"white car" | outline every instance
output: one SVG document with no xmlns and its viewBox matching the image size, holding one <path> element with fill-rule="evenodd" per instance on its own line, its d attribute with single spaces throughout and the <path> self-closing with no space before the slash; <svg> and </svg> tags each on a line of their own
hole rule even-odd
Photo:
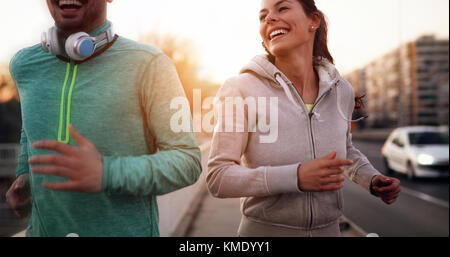
<svg viewBox="0 0 450 257">
<path fill-rule="evenodd" d="M 436 127 L 414 126 L 416 127 L 404 127 L 395 129 L 390 135 L 382 148 L 382 154 L 388 174 L 394 171 L 401 173 L 405 173 L 410 180 L 416 177 L 449 177 L 449 143 L 448 128 Z"/>
</svg>

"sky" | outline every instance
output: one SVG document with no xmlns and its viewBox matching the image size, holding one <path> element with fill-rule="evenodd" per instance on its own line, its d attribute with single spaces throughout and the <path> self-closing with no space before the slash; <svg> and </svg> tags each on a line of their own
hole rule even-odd
<svg viewBox="0 0 450 257">
<path fill-rule="evenodd" d="M 220 83 L 232 76 L 237 75 L 240 69 L 255 55 L 263 53 L 259 31 L 258 15 L 260 8 L 260 0 L 125 0 L 115 0 L 108 7 L 108 19 L 113 22 L 117 34 L 137 41 L 140 35 L 152 32 L 174 35 L 189 40 L 198 48 L 197 56 L 201 69 L 199 75 L 203 78 L 213 80 Z M 362 66 L 374 59 L 394 49 L 400 44 L 415 39 L 424 34 L 434 34 L 439 38 L 449 38 L 449 0 L 316 0 L 316 6 L 326 14 L 329 24 L 329 48 L 335 60 L 337 68 L 344 74 Z M 41 32 L 46 31 L 53 23 L 44 0 L 15 0 L 11 1 L 1 0 L 0 5 L 0 28 L 3 36 L 0 42 L 0 63 L 8 63 L 14 53 L 22 48 L 39 43 Z"/>
</svg>

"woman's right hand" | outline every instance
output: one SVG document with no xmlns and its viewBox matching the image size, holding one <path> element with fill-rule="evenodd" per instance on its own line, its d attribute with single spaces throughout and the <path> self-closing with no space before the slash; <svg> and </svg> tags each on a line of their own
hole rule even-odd
<svg viewBox="0 0 450 257">
<path fill-rule="evenodd" d="M 298 176 L 298 185 L 299 189 L 305 192 L 312 192 L 335 191 L 341 189 L 343 186 L 344 179 L 342 175 L 344 171 L 338 167 L 352 165 L 354 161 L 341 159 L 336 159 L 336 151 L 332 151 L 334 152 L 325 157 L 316 159 L 313 160 L 300 165 L 297 172 Z"/>
</svg>

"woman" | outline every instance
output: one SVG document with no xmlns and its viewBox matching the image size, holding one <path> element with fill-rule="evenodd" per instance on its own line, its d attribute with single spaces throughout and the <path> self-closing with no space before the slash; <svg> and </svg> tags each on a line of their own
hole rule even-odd
<svg viewBox="0 0 450 257">
<path fill-rule="evenodd" d="M 388 204 L 394 203 L 400 192 L 399 181 L 382 175 L 372 166 L 365 156 L 352 145 L 350 129 L 351 117 L 356 104 L 352 86 L 340 76 L 333 64 L 333 59 L 327 48 L 327 25 L 323 14 L 317 9 L 313 0 L 262 0 L 262 8 L 260 12 L 260 34 L 268 55 L 255 57 L 241 72 L 239 76 L 228 80 L 218 92 L 218 106 L 232 99 L 259 99 L 274 99 L 278 99 L 277 112 L 247 107 L 245 119 L 240 123 L 238 110 L 231 118 L 227 108 L 218 108 L 219 119 L 212 141 L 207 180 L 209 190 L 216 198 L 241 198 L 241 210 L 243 214 L 238 233 L 239 236 L 340 236 L 338 218 L 342 215 L 343 201 L 342 191 L 344 170 L 349 178 Z M 266 120 L 278 120 L 278 135 L 270 144 L 261 142 L 261 136 L 267 135 L 267 130 L 252 130 L 251 110 L 257 110 L 257 124 Z M 230 127 L 229 121 L 235 121 L 233 132 L 222 132 L 224 127 Z M 244 133 L 238 128 L 247 128 Z"/>
</svg>

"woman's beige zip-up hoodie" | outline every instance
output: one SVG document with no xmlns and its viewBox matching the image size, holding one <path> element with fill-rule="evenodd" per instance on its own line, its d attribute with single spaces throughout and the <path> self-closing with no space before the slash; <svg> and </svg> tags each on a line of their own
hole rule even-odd
<svg viewBox="0 0 450 257">
<path fill-rule="evenodd" d="M 298 187 L 297 169 L 300 164 L 326 156 L 336 150 L 338 159 L 349 159 L 354 161 L 353 166 L 345 168 L 345 173 L 352 181 L 359 184 L 368 191 L 373 177 L 380 174 L 370 163 L 366 157 L 352 145 L 350 122 L 355 105 L 353 88 L 338 72 L 334 66 L 325 59 L 316 59 L 315 69 L 319 77 L 319 93 L 313 109 L 309 112 L 293 84 L 263 55 L 255 57 L 241 70 L 241 74 L 226 81 L 217 94 L 218 103 L 224 103 L 227 97 L 236 97 L 244 99 L 248 97 L 278 98 L 278 136 L 275 142 L 269 144 L 261 143 L 261 137 L 269 133 L 260 131 L 252 132 L 218 132 L 219 128 L 224 126 L 227 114 L 221 113 L 213 137 L 208 167 L 207 184 L 212 195 L 219 198 L 241 198 L 241 211 L 247 221 L 270 227 L 276 226 L 284 228 L 308 231 L 323 228 L 335 223 L 342 214 L 343 206 L 342 190 L 325 192 L 302 192 Z M 245 127 L 248 127 L 247 115 L 245 115 Z M 270 116 L 270 110 L 266 110 L 265 115 Z M 256 123 L 262 121 L 258 118 Z M 261 117 L 259 112 L 257 117 Z"/>
</svg>

